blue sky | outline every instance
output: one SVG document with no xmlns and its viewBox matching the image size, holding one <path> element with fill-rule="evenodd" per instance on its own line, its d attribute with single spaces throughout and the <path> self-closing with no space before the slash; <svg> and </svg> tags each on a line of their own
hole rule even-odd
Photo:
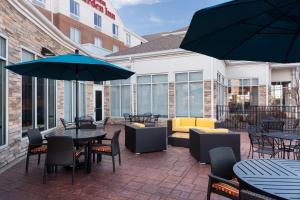
<svg viewBox="0 0 300 200">
<path fill-rule="evenodd" d="M 180 28 L 189 24 L 193 15 L 197 10 L 210 6 L 228 1 L 229 0 L 111 0 L 117 9 L 121 18 L 127 27 L 131 30 L 141 35 L 150 34 L 159 32 L 170 31 Z"/>
</svg>

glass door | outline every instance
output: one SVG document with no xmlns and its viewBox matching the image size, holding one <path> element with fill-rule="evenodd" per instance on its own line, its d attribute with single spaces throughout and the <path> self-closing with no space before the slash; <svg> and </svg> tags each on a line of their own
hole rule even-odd
<svg viewBox="0 0 300 200">
<path fill-rule="evenodd" d="M 95 93 L 94 97 L 96 98 L 94 99 L 95 105 L 95 120 L 98 121 L 102 121 L 103 117 L 103 112 L 102 114 L 103 110 L 102 95 L 102 91 L 100 90 L 96 90 Z"/>
</svg>

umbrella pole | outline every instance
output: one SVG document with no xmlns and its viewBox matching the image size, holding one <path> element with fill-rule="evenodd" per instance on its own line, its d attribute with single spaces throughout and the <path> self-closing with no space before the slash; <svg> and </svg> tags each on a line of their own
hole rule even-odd
<svg viewBox="0 0 300 200">
<path fill-rule="evenodd" d="M 79 91 L 78 93 L 79 89 L 79 85 L 78 81 L 79 77 L 78 64 L 76 67 L 76 122 L 77 120 L 76 124 L 77 122 L 76 127 L 76 134 L 78 134 L 79 124 L 79 117 L 78 119 L 79 115 Z"/>
</svg>

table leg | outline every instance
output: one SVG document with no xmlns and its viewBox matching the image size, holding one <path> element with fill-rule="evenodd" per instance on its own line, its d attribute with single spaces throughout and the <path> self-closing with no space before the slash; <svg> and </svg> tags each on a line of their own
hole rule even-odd
<svg viewBox="0 0 300 200">
<path fill-rule="evenodd" d="M 88 142 L 87 151 L 87 168 L 86 169 L 87 173 L 91 173 L 91 142 Z"/>
</svg>

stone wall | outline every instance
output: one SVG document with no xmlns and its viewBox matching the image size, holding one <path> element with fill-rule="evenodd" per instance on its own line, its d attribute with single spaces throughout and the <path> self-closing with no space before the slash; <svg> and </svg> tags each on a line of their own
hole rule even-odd
<svg viewBox="0 0 300 200">
<path fill-rule="evenodd" d="M 6 0 L 1 0 L 0 9 L 0 34 L 1 34 L 8 38 L 8 63 L 16 63 L 21 61 L 21 52 L 23 47 L 38 54 L 41 52 L 42 47 L 46 47 L 56 54 L 70 53 L 70 51 L 55 40 L 31 21 L 18 11 Z M 8 89 L 7 93 L 8 97 L 8 122 L 7 126 L 8 134 L 8 145 L 0 147 L 0 168 L 6 165 L 16 159 L 26 154 L 28 139 L 22 137 L 22 77 L 9 71 L 7 77 L 8 79 Z M 63 101 L 64 94 L 63 81 L 57 81 L 57 125 L 60 126 L 59 118 L 63 116 L 64 109 Z"/>
</svg>

